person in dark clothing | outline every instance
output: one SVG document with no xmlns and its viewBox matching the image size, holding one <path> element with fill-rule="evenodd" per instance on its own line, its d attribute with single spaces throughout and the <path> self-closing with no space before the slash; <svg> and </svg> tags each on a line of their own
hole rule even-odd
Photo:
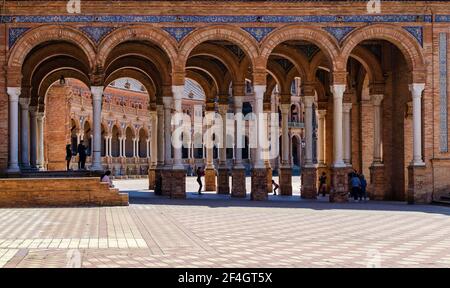
<svg viewBox="0 0 450 288">
<path fill-rule="evenodd" d="M 367 194 L 366 190 L 367 186 L 367 182 L 364 175 L 362 174 L 358 177 L 360 178 L 361 186 L 360 192 L 361 192 L 359 199 L 362 200 L 363 196 L 365 201 L 366 199 L 367 201 Z"/>
<path fill-rule="evenodd" d="M 361 182 L 358 176 L 359 175 L 355 175 L 351 178 L 350 182 L 351 190 L 352 188 L 351 193 L 355 201 L 358 201 L 358 197 L 360 194 L 361 186 Z"/>
<path fill-rule="evenodd" d="M 327 177 L 325 172 L 322 172 L 322 174 L 319 178 L 319 192 L 318 194 L 322 193 L 322 195 L 324 198 L 326 194 L 326 190 L 327 188 L 326 183 Z"/>
<path fill-rule="evenodd" d="M 86 148 L 83 143 L 80 143 L 77 148 L 78 156 L 79 156 L 78 169 L 81 170 L 85 170 L 85 164 L 87 155 L 86 154 Z"/>
<path fill-rule="evenodd" d="M 272 184 L 274 187 L 273 191 L 273 195 L 277 195 L 276 191 L 278 190 L 279 186 L 274 180 L 272 180 Z"/>
<path fill-rule="evenodd" d="M 196 171 L 197 177 L 197 182 L 199 185 L 198 193 L 199 195 L 203 194 L 201 192 L 203 186 L 202 182 L 201 177 L 205 175 L 205 174 L 202 168 L 200 167 L 198 167 Z"/>
<path fill-rule="evenodd" d="M 70 164 L 72 157 L 72 153 L 71 146 L 72 145 L 68 144 L 66 146 L 66 159 L 65 157 L 67 164 L 67 171 L 68 171 L 72 170 L 70 168 Z"/>
</svg>

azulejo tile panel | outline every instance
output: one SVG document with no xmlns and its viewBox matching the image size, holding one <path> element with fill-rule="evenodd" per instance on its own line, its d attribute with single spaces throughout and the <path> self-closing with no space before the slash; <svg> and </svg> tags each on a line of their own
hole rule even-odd
<svg viewBox="0 0 450 288">
<path fill-rule="evenodd" d="M 31 28 L 27 27 L 19 27 L 17 28 L 9 28 L 8 33 L 8 43 L 10 49 L 20 37 Z"/>
<path fill-rule="evenodd" d="M 196 28 L 190 27 L 164 27 L 163 29 L 176 39 L 179 42 L 188 34 Z"/>
<path fill-rule="evenodd" d="M 404 26 L 406 27 L 402 27 L 417 39 L 416 40 L 420 43 L 420 44 L 423 48 L 423 27 L 421 26 Z"/>
<path fill-rule="evenodd" d="M 259 42 L 263 39 L 271 32 L 276 28 L 273 27 L 243 27 L 242 29 L 249 33 L 251 35 Z"/>
<path fill-rule="evenodd" d="M 325 30 L 329 33 L 339 42 L 352 31 L 356 28 L 354 27 L 324 27 Z"/>
<path fill-rule="evenodd" d="M 113 30 L 116 28 L 112 27 L 100 27 L 84 26 L 86 27 L 81 27 L 80 30 L 81 30 L 91 38 L 94 42 L 98 44 L 103 38 Z"/>
</svg>

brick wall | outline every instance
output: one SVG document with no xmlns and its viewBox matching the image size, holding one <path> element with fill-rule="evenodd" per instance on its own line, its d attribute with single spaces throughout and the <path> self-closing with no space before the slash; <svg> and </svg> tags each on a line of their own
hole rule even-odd
<svg viewBox="0 0 450 288">
<path fill-rule="evenodd" d="M 8 124 L 8 96 L 6 92 L 6 81 L 5 74 L 3 69 L 5 64 L 6 54 L 6 42 L 5 25 L 0 25 L 0 88 L 0 171 L 6 169 L 8 161 L 8 147 L 9 143 Z"/>
</svg>

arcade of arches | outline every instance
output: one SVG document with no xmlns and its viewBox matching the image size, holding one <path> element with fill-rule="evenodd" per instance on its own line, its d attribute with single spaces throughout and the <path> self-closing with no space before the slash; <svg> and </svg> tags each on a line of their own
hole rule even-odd
<svg viewBox="0 0 450 288">
<path fill-rule="evenodd" d="M 153 12 L 129 2 L 125 18 L 113 16 L 90 23 L 60 12 L 64 1 L 55 1 L 55 11 L 42 11 L 41 15 L 62 15 L 51 19 L 36 15 L 32 22 L 23 23 L 20 16 L 34 13 L 13 3 L 7 4 L 11 17 L 4 17 L 0 34 L 1 63 L 6 69 L 5 82 L 1 79 L 0 171 L 12 174 L 38 169 L 65 170 L 65 144 L 72 144 L 73 151 L 81 141 L 88 147 L 88 168 L 94 170 L 111 169 L 116 176 L 149 174 L 150 189 L 173 198 L 186 198 L 185 177 L 199 166 L 205 166 L 206 189 L 242 198 L 249 192 L 252 200 L 266 200 L 273 173 L 280 175 L 280 195 L 292 195 L 292 174 L 301 169 L 301 197 L 316 198 L 319 174 L 328 173 L 330 202 L 347 201 L 347 175 L 352 168 L 368 177 L 370 198 L 380 200 L 401 200 L 427 203 L 449 191 L 450 153 L 448 149 L 448 83 L 450 23 L 434 23 L 436 16 L 399 21 L 380 21 L 368 24 L 365 19 L 348 22 L 345 17 L 338 23 L 315 21 L 290 24 L 281 18 L 273 20 L 271 14 L 288 5 L 293 16 L 300 16 L 307 12 L 335 17 L 331 9 L 316 11 L 307 3 L 292 4 L 281 2 L 235 4 L 246 5 L 249 15 L 267 15 L 256 20 L 215 22 L 201 4 L 178 3 L 185 11 L 176 15 L 201 14 L 199 18 L 184 17 L 181 23 L 143 18 L 132 24 L 133 11 L 150 15 L 162 9 L 175 9 L 168 2 Z M 258 138 L 256 148 L 208 149 L 204 147 L 172 148 L 170 133 L 180 125 L 170 119 L 175 112 L 184 112 L 192 118 L 217 113 L 279 113 L 279 135 L 268 136 L 280 140 L 279 157 L 266 160 Z M 93 0 L 89 7 L 100 14 L 116 13 L 114 3 L 105 8 Z M 345 14 L 355 15 L 365 3 L 342 4 Z M 424 8 L 405 3 L 405 11 L 423 14 Z M 245 175 L 252 175 L 251 191 L 245 190 Z M 420 27 L 420 36 L 403 27 Z M 443 4 L 429 4 L 437 11 Z M 226 5 L 215 1 L 215 5 Z M 188 135 L 193 139 L 199 135 Z"/>
</svg>

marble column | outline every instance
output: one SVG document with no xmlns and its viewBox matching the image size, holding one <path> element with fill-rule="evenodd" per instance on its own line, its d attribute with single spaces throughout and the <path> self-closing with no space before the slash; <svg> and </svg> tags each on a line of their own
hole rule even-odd
<svg viewBox="0 0 450 288">
<path fill-rule="evenodd" d="M 229 179 L 226 154 L 227 138 L 227 118 L 228 104 L 219 104 L 219 114 L 221 118 L 222 122 L 221 132 L 222 132 L 220 147 L 219 152 L 219 166 L 217 172 L 217 179 L 218 191 L 217 189 L 218 194 L 230 194 Z"/>
<path fill-rule="evenodd" d="M 37 112 L 36 119 L 37 117 L 37 167 L 40 171 L 44 169 L 44 112 Z"/>
<path fill-rule="evenodd" d="M 245 146 L 245 141 L 243 136 L 244 130 L 242 124 L 243 116 L 242 112 L 243 102 L 243 96 L 234 96 L 234 111 L 236 116 L 235 127 L 235 135 L 234 160 L 232 174 L 232 189 L 231 196 L 233 197 L 246 198 L 246 185 L 245 168 L 242 162 L 242 150 Z"/>
<path fill-rule="evenodd" d="M 171 116 L 172 106 L 172 98 L 170 97 L 163 97 L 164 107 L 164 148 L 165 156 L 164 161 L 166 170 L 167 169 L 171 169 L 172 167 L 172 156 L 171 137 L 172 129 L 171 124 L 171 120 L 172 114 Z"/>
<path fill-rule="evenodd" d="M 352 103 L 343 103 L 343 145 L 344 147 L 343 160 L 346 166 L 351 167 L 351 113 Z"/>
<path fill-rule="evenodd" d="M 154 189 L 156 195 L 162 195 L 163 191 L 162 190 L 163 175 L 163 171 L 165 164 L 165 157 L 164 132 L 165 130 L 164 105 L 159 104 L 156 111 L 157 117 L 157 127 L 156 131 L 153 131 L 156 139 L 157 145 L 157 153 L 156 157 L 157 161 L 155 171 L 155 183 L 152 189 L 151 183 L 152 184 L 149 180 L 149 185 L 150 185 L 149 189 L 152 190 Z"/>
<path fill-rule="evenodd" d="M 20 172 L 18 160 L 19 146 L 19 137 L 18 133 L 19 129 L 19 97 L 21 93 L 21 87 L 7 87 L 7 93 L 9 97 L 9 138 L 9 160 L 7 172 L 12 173 Z"/>
<path fill-rule="evenodd" d="M 215 113 L 214 111 L 206 111 L 205 123 L 207 132 L 205 136 L 206 163 L 205 172 L 205 191 L 216 191 L 217 187 L 216 186 L 216 172 L 214 167 L 213 158 L 213 148 L 214 146 L 212 136 L 212 129 Z"/>
<path fill-rule="evenodd" d="M 91 90 L 93 102 L 93 140 L 92 159 L 92 163 L 91 170 L 95 170 L 99 171 L 103 169 L 101 162 L 101 118 L 102 102 L 103 92 L 104 86 L 91 86 Z"/>
<path fill-rule="evenodd" d="M 288 126 L 290 109 L 291 109 L 291 104 L 287 103 L 280 104 L 281 115 L 282 113 L 281 126 L 281 140 L 282 150 L 281 161 L 279 169 L 279 183 L 280 187 L 279 191 L 280 195 L 287 196 L 292 196 L 292 169 L 289 158 L 290 144 L 289 130 Z"/>
<path fill-rule="evenodd" d="M 413 104 L 413 157 L 412 166 L 424 166 L 425 164 L 423 160 L 422 153 L 422 92 L 424 89 L 425 84 L 414 83 L 408 86 L 412 94 Z"/>
<path fill-rule="evenodd" d="M 36 169 L 37 167 L 37 115 L 37 111 L 38 107 L 34 106 L 30 108 L 30 160 L 31 168 Z"/>
<path fill-rule="evenodd" d="M 318 154 L 318 162 L 319 166 L 325 166 L 326 144 L 325 140 L 326 138 L 326 110 L 318 110 L 318 127 L 318 147 L 319 145 Z"/>
<path fill-rule="evenodd" d="M 348 170 L 343 160 L 343 117 L 342 113 L 343 109 L 343 96 L 346 86 L 345 84 L 335 84 L 330 87 L 333 94 L 333 149 L 334 147 L 331 182 L 330 196 L 329 201 L 332 202 L 348 202 L 348 183 L 347 176 Z"/>
<path fill-rule="evenodd" d="M 179 147 L 174 147 L 174 161 L 173 170 L 171 171 L 172 185 L 170 196 L 171 198 L 182 199 L 186 198 L 186 172 L 183 164 L 182 163 L 182 147 L 180 144 Z M 181 115 L 183 115 L 182 106 L 182 99 L 184 95 L 184 85 L 172 85 L 173 100 L 173 104 L 176 115 L 175 116 L 175 129 L 181 127 L 182 123 Z"/>
<path fill-rule="evenodd" d="M 29 102 L 30 102 L 28 98 L 20 98 L 19 100 L 21 111 L 21 146 L 21 166 L 26 169 L 30 167 L 29 154 L 29 129 L 30 125 L 29 112 Z"/>
<path fill-rule="evenodd" d="M 263 151 L 262 146 L 263 145 L 262 138 L 265 133 L 266 128 L 264 124 L 263 117 L 263 102 L 264 94 L 266 90 L 266 85 L 254 85 L 254 93 L 255 99 L 254 112 L 256 116 L 256 132 L 257 138 L 256 145 L 253 162 L 252 175 L 252 183 L 251 200 L 267 200 L 268 196 L 267 191 L 267 182 L 266 184 L 267 177 L 266 175 L 267 171 L 263 161 L 262 152 Z"/>
<path fill-rule="evenodd" d="M 305 162 L 304 166 L 302 170 L 302 176 L 301 197 L 307 199 L 316 199 L 317 195 L 317 168 L 313 161 L 313 105 L 315 100 L 315 96 L 304 96 L 305 112 L 305 141 L 306 147 L 305 158 Z"/>
</svg>

